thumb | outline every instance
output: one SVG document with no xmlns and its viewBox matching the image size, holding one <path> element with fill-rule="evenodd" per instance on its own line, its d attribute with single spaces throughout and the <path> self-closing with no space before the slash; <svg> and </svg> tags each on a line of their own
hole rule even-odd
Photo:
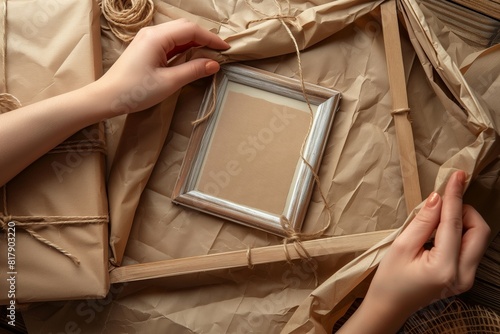
<svg viewBox="0 0 500 334">
<path fill-rule="evenodd" d="M 440 195 L 434 192 L 427 199 L 425 204 L 415 217 L 397 239 L 402 239 L 406 249 L 407 249 L 415 255 L 419 252 L 435 230 L 439 224 L 442 205 L 442 201 Z"/>
<path fill-rule="evenodd" d="M 209 59 L 199 58 L 171 67 L 164 68 L 164 75 L 167 79 L 173 91 L 175 91 L 188 84 L 194 81 L 204 77 L 212 75 L 219 71 L 220 65 L 216 61 Z"/>
</svg>

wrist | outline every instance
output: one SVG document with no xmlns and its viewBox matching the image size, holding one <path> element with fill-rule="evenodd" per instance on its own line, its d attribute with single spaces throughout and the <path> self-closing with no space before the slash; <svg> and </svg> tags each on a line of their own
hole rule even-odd
<svg viewBox="0 0 500 334">
<path fill-rule="evenodd" d="M 382 297 L 375 299 L 367 294 L 360 307 L 361 309 L 366 315 L 366 319 L 369 319 L 374 328 L 379 328 L 381 329 L 380 333 L 384 332 L 385 333 L 396 332 L 414 312 L 407 304 Z"/>
<path fill-rule="evenodd" d="M 86 98 L 87 104 L 88 112 L 94 119 L 93 124 L 101 121 L 121 115 L 127 112 L 120 104 L 120 99 L 111 87 L 101 80 L 98 80 L 80 89 L 78 93 L 82 95 L 85 100 Z"/>
<path fill-rule="evenodd" d="M 375 299 L 371 296 L 367 295 L 357 310 L 348 320 L 339 332 L 340 333 L 353 333 L 376 334 L 384 334 L 395 333 L 402 327 L 406 320 L 413 312 L 407 309 L 403 306 L 394 304 L 389 301 L 382 298 L 379 299 Z"/>
</svg>

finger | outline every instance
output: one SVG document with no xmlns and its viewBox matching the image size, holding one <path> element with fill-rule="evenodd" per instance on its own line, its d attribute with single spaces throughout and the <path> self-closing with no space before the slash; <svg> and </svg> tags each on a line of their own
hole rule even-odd
<svg viewBox="0 0 500 334">
<path fill-rule="evenodd" d="M 220 68 L 220 66 L 216 61 L 208 59 L 199 58 L 174 66 L 166 68 L 160 69 L 165 79 L 165 81 L 176 86 L 171 87 L 171 91 L 175 91 L 183 86 L 196 80 L 213 74 L 217 72 Z"/>
<path fill-rule="evenodd" d="M 228 49 L 230 46 L 217 35 L 191 22 L 184 19 L 182 19 L 155 26 L 157 37 L 162 39 L 169 45 L 166 45 L 166 51 L 170 51 L 176 46 L 185 45 L 189 43 L 194 43 L 200 46 L 204 46 L 215 49 L 222 49 L 220 50 Z"/>
<path fill-rule="evenodd" d="M 489 227 L 480 214 L 473 208 L 471 206 L 465 205 L 463 209 L 463 223 L 465 232 L 462 238 L 462 246 L 459 261 L 459 283 L 463 286 L 470 287 L 474 280 L 476 270 L 487 247 L 489 238 L 491 231 Z"/>
<path fill-rule="evenodd" d="M 442 201 L 440 195 L 434 192 L 435 193 L 430 194 L 421 210 L 418 213 L 403 232 L 398 237 L 406 249 L 407 249 L 414 255 L 418 254 L 424 245 L 429 239 L 439 223 L 441 211 Z"/>
<path fill-rule="evenodd" d="M 441 215 L 441 220 L 436 232 L 435 243 L 435 247 L 438 252 L 444 254 L 451 264 L 458 264 L 459 253 L 461 246 L 463 226 L 462 223 L 462 201 L 465 179 L 465 173 L 462 171 L 456 171 L 451 177 L 447 183 L 443 197 L 443 201 Z"/>
</svg>

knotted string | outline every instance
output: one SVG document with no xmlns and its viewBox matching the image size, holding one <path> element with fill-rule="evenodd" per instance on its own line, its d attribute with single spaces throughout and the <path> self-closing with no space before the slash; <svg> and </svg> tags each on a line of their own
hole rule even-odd
<svg viewBox="0 0 500 334">
<path fill-rule="evenodd" d="M 251 10 L 260 15 L 264 16 L 263 18 L 249 21 L 246 25 L 246 28 L 255 23 L 258 23 L 266 21 L 273 20 L 277 19 L 281 21 L 286 21 L 291 24 L 295 24 L 296 20 L 297 19 L 295 15 L 290 15 L 290 14 L 285 15 L 282 13 L 281 4 L 276 0 L 274 1 L 279 13 L 276 15 L 269 15 L 259 10 L 252 5 L 249 0 L 245 0 L 246 4 L 250 7 Z M 289 14 L 291 8 L 290 7 L 290 0 L 285 0 L 288 6 L 287 10 Z"/>
<path fill-rule="evenodd" d="M 153 19 L 155 8 L 153 0 L 99 0 L 99 2 L 103 16 L 105 17 L 109 24 L 110 29 L 117 38 L 127 43 L 131 41 L 140 29 L 150 25 Z"/>
<path fill-rule="evenodd" d="M 80 261 L 77 257 L 66 250 L 37 233 L 33 228 L 35 227 L 58 226 L 82 224 L 106 224 L 109 220 L 107 216 L 53 216 L 49 217 L 31 216 L 12 216 L 8 214 L 7 193 L 7 185 L 4 185 L 3 190 L 3 214 L 0 218 L 0 230 L 8 233 L 10 223 L 14 223 L 16 228 L 20 228 L 32 236 L 36 240 L 47 246 L 52 248 L 72 260 L 76 265 L 80 265 Z"/>
</svg>

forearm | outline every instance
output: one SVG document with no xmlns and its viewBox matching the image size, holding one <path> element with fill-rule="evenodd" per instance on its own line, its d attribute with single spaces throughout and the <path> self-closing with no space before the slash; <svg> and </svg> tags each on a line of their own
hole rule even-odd
<svg viewBox="0 0 500 334">
<path fill-rule="evenodd" d="M 4 184 L 37 159 L 76 132 L 81 129 L 111 116 L 110 102 L 106 100 L 104 92 L 94 83 L 83 88 L 14 110 L 0 115 L 0 185 Z"/>
</svg>

